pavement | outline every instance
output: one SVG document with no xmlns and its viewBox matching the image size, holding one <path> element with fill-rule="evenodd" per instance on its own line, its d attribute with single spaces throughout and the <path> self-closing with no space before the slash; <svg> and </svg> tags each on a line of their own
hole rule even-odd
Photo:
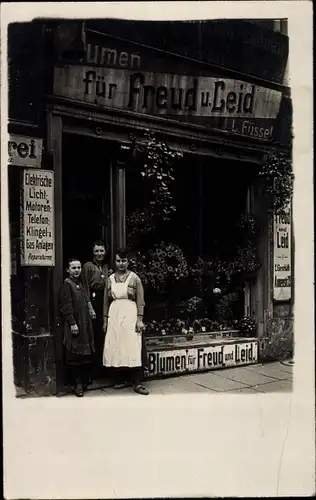
<svg viewBox="0 0 316 500">
<path fill-rule="evenodd" d="M 152 380 L 147 378 L 145 384 L 151 394 L 158 395 L 164 395 L 194 393 L 192 394 L 202 393 L 206 394 L 213 393 L 246 393 L 251 394 L 285 392 L 291 392 L 293 383 L 293 370 L 294 366 L 291 361 L 286 361 L 282 362 L 276 362 L 223 369 L 200 373 L 191 374 Z M 117 395 L 118 391 L 110 387 L 105 387 L 101 388 L 92 388 L 85 393 L 85 397 L 111 395 Z M 119 392 L 121 395 L 126 394 L 137 396 L 130 387 Z"/>
</svg>

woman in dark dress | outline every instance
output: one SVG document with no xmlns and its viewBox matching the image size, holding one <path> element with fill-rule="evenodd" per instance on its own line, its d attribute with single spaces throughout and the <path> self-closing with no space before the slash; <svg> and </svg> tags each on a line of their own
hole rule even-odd
<svg viewBox="0 0 316 500">
<path fill-rule="evenodd" d="M 81 263 L 77 259 L 73 258 L 68 260 L 68 266 L 67 270 L 69 277 L 65 279 L 60 295 L 60 309 L 63 321 L 64 331 L 64 336 L 63 340 L 68 383 L 74 388 L 74 392 L 76 396 L 81 397 L 84 395 L 84 391 L 91 379 L 91 372 L 93 356 L 95 351 L 92 325 L 91 318 L 94 313 L 80 278 L 81 272 Z"/>
<path fill-rule="evenodd" d="M 93 243 L 93 256 L 92 260 L 84 264 L 82 271 L 82 279 L 88 298 L 92 305 L 95 314 L 93 316 L 93 327 L 95 347 L 96 352 L 95 357 L 95 364 L 94 371 L 96 376 L 101 376 L 103 373 L 103 368 L 102 359 L 104 340 L 105 335 L 103 329 L 103 310 L 104 300 L 107 300 L 108 267 L 105 262 L 106 256 L 106 247 L 104 241 L 98 240 Z"/>
</svg>

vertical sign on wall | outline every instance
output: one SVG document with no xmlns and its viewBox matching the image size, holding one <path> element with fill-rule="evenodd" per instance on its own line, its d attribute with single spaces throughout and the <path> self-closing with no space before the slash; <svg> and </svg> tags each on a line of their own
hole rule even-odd
<svg viewBox="0 0 316 500">
<path fill-rule="evenodd" d="M 291 208 L 289 205 L 282 215 L 275 215 L 274 220 L 274 292 L 273 296 L 276 301 L 285 301 L 291 299 L 291 275 L 292 271 L 291 260 Z"/>
<path fill-rule="evenodd" d="M 54 172 L 49 170 L 25 169 L 22 173 L 21 204 L 21 265 L 26 266 L 55 266 L 55 245 L 54 222 Z"/>
</svg>

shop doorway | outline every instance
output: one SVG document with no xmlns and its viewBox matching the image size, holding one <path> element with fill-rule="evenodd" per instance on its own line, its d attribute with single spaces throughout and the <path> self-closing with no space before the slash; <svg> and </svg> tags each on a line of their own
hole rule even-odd
<svg viewBox="0 0 316 500">
<path fill-rule="evenodd" d="M 102 239 L 107 246 L 111 249 L 111 240 L 113 217 L 111 206 L 112 189 L 111 184 L 112 175 L 111 171 L 115 148 L 114 144 L 99 138 L 93 138 L 69 133 L 63 135 L 62 148 L 62 222 L 63 232 L 62 236 L 63 254 L 63 277 L 65 278 L 68 258 L 77 258 L 83 264 L 91 259 L 93 242 Z M 61 328 L 56 335 L 56 355 L 59 384 L 59 390 L 64 392 L 65 374 L 63 339 L 63 332 Z"/>
<path fill-rule="evenodd" d="M 65 269 L 68 257 L 76 257 L 83 263 L 91 259 L 91 248 L 94 241 L 98 239 L 104 240 L 106 244 L 110 244 L 111 225 L 110 202 L 110 178 L 112 151 L 111 143 L 100 139 L 70 134 L 65 134 L 63 138 L 63 177 L 62 181 L 63 189 L 62 197 L 63 207 L 63 269 Z"/>
</svg>

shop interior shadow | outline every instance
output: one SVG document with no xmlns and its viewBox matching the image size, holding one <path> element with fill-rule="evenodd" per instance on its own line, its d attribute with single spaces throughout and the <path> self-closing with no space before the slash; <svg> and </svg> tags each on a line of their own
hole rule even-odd
<svg viewBox="0 0 316 500">
<path fill-rule="evenodd" d="M 111 144 L 103 140 L 73 135 L 64 135 L 63 140 L 63 245 L 64 269 L 68 258 L 76 257 L 83 263 L 91 259 L 92 255 L 92 245 L 95 240 L 102 239 L 108 244 L 110 231 L 110 164 L 112 152 Z"/>
</svg>

